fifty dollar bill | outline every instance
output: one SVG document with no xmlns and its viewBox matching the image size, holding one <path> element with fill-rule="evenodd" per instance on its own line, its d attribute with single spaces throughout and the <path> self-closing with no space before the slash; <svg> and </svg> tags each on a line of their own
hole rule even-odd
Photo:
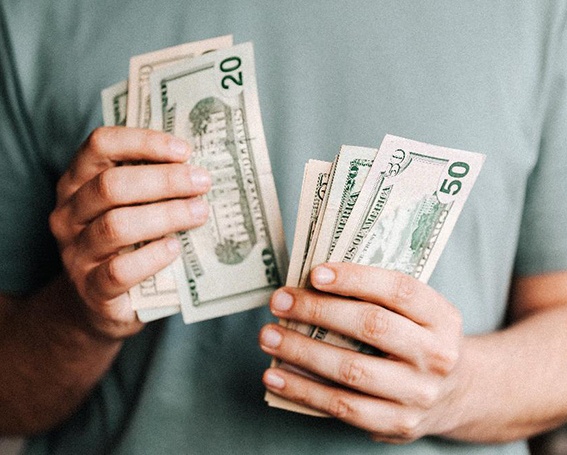
<svg viewBox="0 0 567 455">
<path fill-rule="evenodd" d="M 331 237 L 337 239 L 333 246 L 329 245 L 328 236 L 323 240 L 329 253 L 327 259 L 331 262 L 350 262 L 400 271 L 426 283 L 437 262 L 484 162 L 485 157 L 481 154 L 431 145 L 394 136 L 388 135 L 384 140 L 375 158 L 354 206 L 340 224 L 336 223 Z M 295 323 L 292 328 L 310 337 L 345 348 L 373 354 L 379 354 L 375 349 L 337 333 L 331 332 L 324 328 Z M 270 405 L 294 411 L 317 415 L 323 414 L 283 399 L 266 396 Z M 331 198 L 327 203 L 328 207 L 336 204 Z M 327 194 L 340 194 L 331 188 Z M 314 262 L 307 267 L 308 271 L 319 262 Z"/>
</svg>

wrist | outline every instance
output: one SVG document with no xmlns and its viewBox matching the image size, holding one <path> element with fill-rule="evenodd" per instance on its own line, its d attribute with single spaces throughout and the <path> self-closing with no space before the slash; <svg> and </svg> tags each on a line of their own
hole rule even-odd
<svg viewBox="0 0 567 455">
<path fill-rule="evenodd" d="M 469 337 L 464 337 L 461 346 L 461 354 L 453 375 L 450 381 L 449 390 L 443 404 L 440 408 L 438 413 L 439 415 L 435 423 L 432 433 L 433 435 L 449 439 L 472 442 L 476 440 L 471 431 L 475 426 L 475 411 L 476 407 L 474 402 L 475 398 L 473 393 L 475 373 L 475 364 L 477 361 L 477 355 L 473 346 L 475 342 Z"/>
<path fill-rule="evenodd" d="M 65 278 L 59 277 L 36 294 L 23 298 L 15 298 L 8 311 L 3 314 L 0 349 L 0 362 L 5 368 L 2 372 L 2 393 L 0 397 L 10 419 L 0 419 L 0 431 L 15 434 L 36 434 L 49 430 L 66 418 L 77 408 L 92 389 L 108 370 L 122 346 L 122 341 L 109 339 L 93 332 L 82 319 L 76 303 L 71 297 Z"/>
</svg>

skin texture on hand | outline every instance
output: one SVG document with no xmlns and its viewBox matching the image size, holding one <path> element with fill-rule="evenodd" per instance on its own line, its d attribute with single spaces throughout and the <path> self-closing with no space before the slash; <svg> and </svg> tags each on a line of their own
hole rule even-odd
<svg viewBox="0 0 567 455">
<path fill-rule="evenodd" d="M 191 151 L 188 144 L 164 133 L 139 129 L 112 127 L 96 129 L 81 146 L 75 158 L 57 184 L 57 204 L 48 221 L 58 244 L 66 272 L 33 295 L 19 297 L 0 295 L 0 429 L 0 435 L 29 435 L 48 431 L 73 413 L 108 369 L 121 348 L 123 339 L 140 331 L 143 327 L 131 307 L 127 290 L 172 262 L 179 254 L 180 246 L 177 240 L 165 236 L 176 231 L 194 228 L 206 222 L 208 207 L 199 197 L 210 188 L 210 179 L 205 170 L 185 164 Z M 123 250 L 128 246 L 139 242 L 145 244 L 142 248 Z M 142 166 L 123 164 L 140 161 L 148 163 Z"/>
<path fill-rule="evenodd" d="M 136 333 L 142 326 L 132 309 L 127 291 L 133 286 L 160 270 L 173 261 L 180 251 L 180 243 L 164 235 L 202 225 L 207 220 L 208 208 L 205 201 L 197 197 L 210 189 L 210 179 L 205 170 L 183 163 L 188 159 L 190 151 L 186 143 L 170 135 L 143 129 L 112 127 L 95 130 L 83 145 L 67 171 L 60 180 L 57 189 L 57 205 L 50 218 L 50 226 L 58 242 L 65 269 L 87 311 L 90 326 L 101 335 L 119 339 Z M 123 253 L 126 246 L 152 241 L 139 248 Z M 120 164 L 140 160 L 149 163 L 142 166 Z"/>
<path fill-rule="evenodd" d="M 566 282 L 567 273 L 548 278 L 517 279 L 514 283 L 524 297 L 517 299 L 515 312 L 523 316 L 517 323 L 502 331 L 475 337 L 463 337 L 461 316 L 454 306 L 429 286 L 398 272 L 348 263 L 331 263 L 315 268 L 310 276 L 314 289 L 282 288 L 274 293 L 271 302 L 272 313 L 277 317 L 323 327 L 367 344 L 385 353 L 384 357 L 369 355 L 330 345 L 275 324 L 265 326 L 260 333 L 260 345 L 264 352 L 325 379 L 323 383 L 282 368 L 269 368 L 262 377 L 268 390 L 293 401 L 324 412 L 369 432 L 374 440 L 405 444 L 428 434 L 473 442 L 494 443 L 524 438 L 559 424 L 567 419 L 567 368 L 561 355 L 567 343 L 564 327 L 567 321 L 567 292 L 535 304 L 531 296 L 541 296 L 533 284 Z M 550 368 L 556 376 L 532 374 Z M 543 351 L 535 346 L 551 347 Z M 567 289 L 556 285 L 553 289 Z"/>
<path fill-rule="evenodd" d="M 280 369 L 267 371 L 264 378 L 269 389 L 295 401 L 323 411 L 346 422 L 366 430 L 377 440 L 396 443 L 409 442 L 430 432 L 439 417 L 435 411 L 439 404 L 451 399 L 455 384 L 462 335 L 460 314 L 456 309 L 431 288 L 402 273 L 351 264 L 330 264 L 312 271 L 312 282 L 318 291 L 285 287 L 274 294 L 270 305 L 275 316 L 324 327 L 360 341 L 386 353 L 387 357 L 372 356 L 322 343 L 276 325 L 265 327 L 260 336 L 262 348 L 268 353 L 329 380 L 337 385 L 323 384 Z"/>
</svg>

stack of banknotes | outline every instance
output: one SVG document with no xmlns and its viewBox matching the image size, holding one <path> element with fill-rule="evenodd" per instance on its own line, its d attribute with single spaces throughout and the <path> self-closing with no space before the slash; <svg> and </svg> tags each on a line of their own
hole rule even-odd
<svg viewBox="0 0 567 455">
<path fill-rule="evenodd" d="M 105 126 L 120 125 L 164 131 L 184 139 L 193 146 L 190 163 L 208 169 L 212 178 L 212 187 L 206 196 L 210 209 L 209 219 L 205 226 L 176 234 L 183 246 L 181 257 L 173 264 L 130 290 L 132 305 L 141 321 L 147 322 L 181 312 L 186 324 L 246 310 L 266 304 L 272 292 L 283 283 L 287 267 L 287 256 L 280 212 L 260 114 L 252 44 L 248 43 L 233 46 L 231 35 L 181 45 L 133 57 L 130 61 L 129 78 L 102 91 L 103 115 Z"/>
<path fill-rule="evenodd" d="M 429 279 L 486 158 L 481 154 L 438 146 L 390 135 L 384 138 L 379 149 L 343 145 L 333 162 L 310 160 L 305 167 L 289 270 L 280 212 L 264 135 L 259 107 L 252 44 L 233 45 L 231 35 L 177 46 L 134 57 L 130 61 L 129 79 L 102 90 L 104 124 L 161 130 L 183 138 L 194 146 L 190 163 L 207 168 L 212 175 L 212 188 L 206 196 L 210 207 L 209 221 L 202 227 L 176 234 L 183 246 L 182 256 L 173 264 L 130 290 L 133 307 L 142 321 L 150 321 L 181 312 L 186 324 L 238 312 L 266 304 L 273 291 L 280 286 L 287 271 L 286 286 L 309 287 L 309 272 L 314 266 L 326 262 L 350 262 L 401 271 L 423 282 Z M 291 321 L 279 321 L 284 325 L 323 342 L 371 354 L 375 353 L 370 347 L 321 327 L 310 326 Z M 268 393 L 265 398 L 271 406 L 316 415 L 322 414 Z M 274 359 L 273 365 L 295 369 Z"/>
<path fill-rule="evenodd" d="M 423 282 L 427 282 L 437 262 L 484 162 L 485 155 L 437 146 L 398 137 L 387 134 L 379 149 L 348 146 L 343 146 L 333 162 L 310 160 L 305 167 L 292 252 L 286 286 L 309 287 L 309 274 L 313 267 L 324 262 L 349 262 L 395 270 L 408 274 Z M 377 353 L 373 348 L 324 328 L 306 325 L 292 321 L 279 321 L 284 325 L 315 339 L 338 346 L 371 354 Z M 291 402 L 268 392 L 265 400 L 272 406 L 313 415 L 323 415 L 318 412 Z M 275 359 L 271 364 L 298 372 L 293 366 L 284 364 Z"/>
</svg>

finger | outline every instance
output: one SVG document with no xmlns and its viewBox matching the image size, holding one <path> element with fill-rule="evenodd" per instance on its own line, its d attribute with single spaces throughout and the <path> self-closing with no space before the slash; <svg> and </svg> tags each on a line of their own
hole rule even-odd
<svg viewBox="0 0 567 455">
<path fill-rule="evenodd" d="M 427 388 L 423 387 L 417 372 L 406 364 L 374 356 L 370 356 L 346 349 L 341 348 L 309 338 L 292 330 L 288 330 L 276 325 L 267 325 L 260 333 L 260 345 L 263 351 L 287 363 L 301 368 L 331 381 L 371 396 L 414 406 L 419 406 L 431 398 L 427 395 Z"/>
<path fill-rule="evenodd" d="M 136 334 L 144 327 L 144 323 L 139 320 L 135 311 L 132 307 L 131 299 L 128 293 L 124 293 L 113 299 L 89 305 L 85 308 L 86 312 L 83 318 L 85 325 L 85 329 L 93 335 L 107 340 L 109 339 L 114 341 L 123 340 Z"/>
<path fill-rule="evenodd" d="M 348 389 L 339 388 L 312 380 L 297 374 L 280 369 L 271 368 L 264 373 L 263 381 L 268 390 L 292 401 L 320 411 L 357 427 L 375 434 L 388 435 L 400 440 L 411 440 L 418 436 L 420 420 L 412 413 L 407 411 L 401 406 L 392 402 L 358 393 Z"/>
<path fill-rule="evenodd" d="M 138 161 L 163 162 L 184 162 L 189 158 L 190 146 L 184 141 L 171 135 L 162 132 L 146 129 L 118 127 L 102 127 L 93 131 L 81 146 L 77 155 L 59 182 L 58 187 L 58 200 L 65 200 L 80 187 L 104 170 L 124 162 Z"/>
<path fill-rule="evenodd" d="M 210 177 L 206 169 L 178 163 L 179 164 L 167 164 L 136 166 L 126 166 L 111 168 L 100 173 L 80 188 L 70 199 L 67 206 L 75 223 L 86 224 L 103 213 L 113 208 L 130 205 L 157 201 L 166 199 L 185 198 L 202 194 L 210 189 L 211 181 Z"/>
<path fill-rule="evenodd" d="M 177 239 L 165 238 L 150 243 L 136 250 L 116 256 L 94 268 L 87 276 L 87 293 L 93 300 L 106 301 L 113 299 L 125 293 L 132 287 L 161 270 L 177 258 L 181 249 L 180 243 Z"/>
<path fill-rule="evenodd" d="M 294 320 L 315 326 L 320 326 L 331 331 L 336 332 L 374 347 L 395 357 L 409 362 L 421 368 L 425 367 L 435 351 L 435 340 L 431 332 L 407 318 L 377 305 L 324 293 L 295 288 L 282 288 L 272 295 L 270 306 L 273 314 L 282 319 Z"/>
<path fill-rule="evenodd" d="M 87 249 L 96 259 L 102 259 L 119 251 L 123 248 L 131 245 L 159 238 L 168 234 L 198 227 L 206 222 L 208 215 L 208 205 L 206 201 L 200 198 L 190 198 L 188 199 L 178 199 L 145 205 L 123 207 L 111 210 L 98 217 L 81 232 L 78 241 L 82 247 Z"/>
<path fill-rule="evenodd" d="M 452 316 L 458 314 L 455 308 L 430 287 L 410 276 L 397 271 L 388 270 L 380 268 L 349 263 L 328 263 L 317 267 L 311 273 L 311 281 L 314 287 L 323 291 L 351 297 L 381 305 L 414 321 L 419 324 L 426 326 L 437 325 L 445 325 Z"/>
</svg>

